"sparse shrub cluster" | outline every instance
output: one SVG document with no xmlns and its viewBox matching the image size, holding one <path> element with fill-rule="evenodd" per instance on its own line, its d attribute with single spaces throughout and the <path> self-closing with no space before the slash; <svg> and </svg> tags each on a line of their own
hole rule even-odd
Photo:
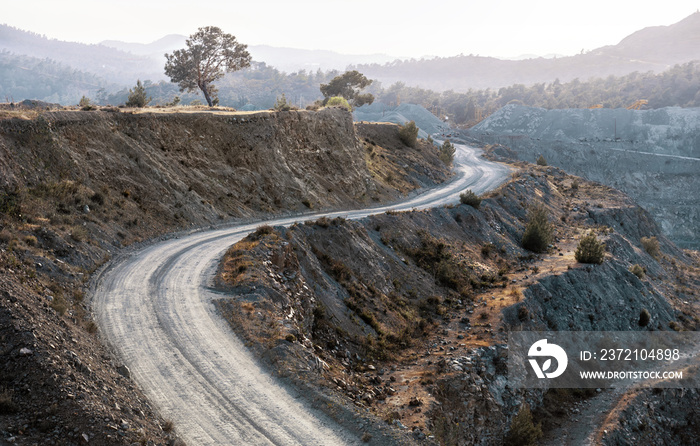
<svg viewBox="0 0 700 446">
<path fill-rule="evenodd" d="M 421 235 L 421 246 L 418 248 L 408 248 L 406 252 L 415 262 L 419 267 L 431 273 L 435 278 L 436 282 L 440 285 L 453 290 L 462 294 L 466 293 L 469 286 L 473 283 L 478 284 L 478 282 L 468 274 L 466 269 L 459 264 L 458 260 L 449 252 L 447 244 L 425 233 Z"/>
<path fill-rule="evenodd" d="M 265 235 L 273 234 L 274 232 L 274 228 L 269 225 L 265 224 L 258 227 L 257 227 L 256 231 L 252 234 L 252 239 L 256 240 Z"/>
<path fill-rule="evenodd" d="M 460 203 L 471 206 L 478 209 L 482 200 L 481 198 L 470 189 L 467 189 L 466 191 L 460 194 Z"/>
<path fill-rule="evenodd" d="M 82 96 L 79 102 L 78 106 L 84 111 L 90 111 L 95 110 L 95 108 L 92 104 L 90 100 L 90 99 L 85 96 Z"/>
<path fill-rule="evenodd" d="M 643 279 L 645 276 L 645 271 L 643 267 L 638 264 L 635 264 L 630 267 L 629 271 L 638 277 L 639 279 Z"/>
<path fill-rule="evenodd" d="M 287 101 L 286 96 L 283 92 L 281 96 L 282 97 L 278 97 L 273 107 L 273 110 L 278 111 L 289 111 L 295 108 L 294 106 Z"/>
<path fill-rule="evenodd" d="M 522 246 L 527 250 L 538 253 L 542 253 L 546 251 L 553 238 L 553 226 L 548 220 L 548 212 L 543 206 L 533 206 L 528 213 L 528 219 L 522 240 Z"/>
<path fill-rule="evenodd" d="M 352 108 L 348 102 L 344 97 L 340 96 L 335 96 L 330 98 L 329 98 L 325 105 L 327 106 L 325 107 L 340 107 L 352 112 Z"/>
<path fill-rule="evenodd" d="M 599 241 L 592 231 L 580 240 L 575 253 L 576 260 L 581 263 L 600 264 L 603 262 L 605 255 L 605 244 Z"/>
<path fill-rule="evenodd" d="M 399 127 L 399 139 L 406 145 L 410 147 L 415 147 L 417 143 L 417 139 L 419 130 L 414 121 L 410 121 Z"/>
<path fill-rule="evenodd" d="M 661 253 L 659 244 L 658 239 L 654 236 L 650 237 L 642 237 L 640 241 L 644 250 L 651 256 L 656 259 L 658 259 Z"/>
<path fill-rule="evenodd" d="M 513 419 L 508 433 L 504 439 L 504 445 L 509 446 L 535 446 L 537 442 L 543 435 L 541 423 L 535 425 L 533 419 L 532 414 L 528 406 L 526 404 Z"/>
<path fill-rule="evenodd" d="M 21 198 L 19 192 L 15 191 L 7 191 L 9 192 L 0 193 L 0 214 L 2 214 L 15 218 L 20 216 L 22 212 L 21 205 Z"/>
</svg>

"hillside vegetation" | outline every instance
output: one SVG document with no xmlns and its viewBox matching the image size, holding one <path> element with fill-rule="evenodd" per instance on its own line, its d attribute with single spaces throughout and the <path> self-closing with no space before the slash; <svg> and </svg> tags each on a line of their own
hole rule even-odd
<svg viewBox="0 0 700 446">
<path fill-rule="evenodd" d="M 626 75 L 576 79 L 566 82 L 556 79 L 529 85 L 517 84 L 495 89 L 470 89 L 466 92 L 442 92 L 409 86 L 403 82 L 399 82 L 377 93 L 377 101 L 386 104 L 394 104 L 398 102 L 410 103 L 422 105 L 437 114 L 448 116 L 451 122 L 461 125 L 471 126 L 508 104 L 516 104 L 551 109 L 579 108 L 586 109 L 596 106 L 604 108 L 626 108 L 640 99 L 648 100 L 643 109 L 654 109 L 673 106 L 684 107 L 700 107 L 700 65 L 696 62 L 689 62 L 659 73 L 650 72 L 634 72 Z"/>
</svg>

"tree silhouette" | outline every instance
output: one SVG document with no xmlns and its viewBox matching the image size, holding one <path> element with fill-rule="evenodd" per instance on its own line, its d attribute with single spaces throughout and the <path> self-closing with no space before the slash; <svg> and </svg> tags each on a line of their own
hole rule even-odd
<svg viewBox="0 0 700 446">
<path fill-rule="evenodd" d="M 361 90 L 370 85 L 373 81 L 368 79 L 360 72 L 353 70 L 345 73 L 334 78 L 327 84 L 322 84 L 319 89 L 326 99 L 336 96 L 342 96 L 354 107 L 358 107 L 367 104 L 371 104 L 374 100 L 374 96 L 368 93 L 364 94 L 359 93 Z"/>
<path fill-rule="evenodd" d="M 171 54 L 165 54 L 166 59 L 165 74 L 170 77 L 172 82 L 177 83 L 181 90 L 191 92 L 198 88 L 202 91 L 209 106 L 213 106 L 218 101 L 216 87 L 211 83 L 223 77 L 226 72 L 234 72 L 250 66 L 251 57 L 247 50 L 247 45 L 238 43 L 233 35 L 224 33 L 219 27 L 201 27 L 185 41 L 187 48 L 175 51 Z"/>
</svg>

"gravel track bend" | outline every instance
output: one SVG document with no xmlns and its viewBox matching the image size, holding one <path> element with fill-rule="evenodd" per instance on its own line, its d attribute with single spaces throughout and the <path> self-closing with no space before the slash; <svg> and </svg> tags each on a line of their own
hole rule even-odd
<svg viewBox="0 0 700 446">
<path fill-rule="evenodd" d="M 480 157 L 480 150 L 457 144 L 454 180 L 398 204 L 365 210 L 298 216 L 193 233 L 154 243 L 133 253 L 118 256 L 98 278 L 92 298 L 93 309 L 101 333 L 130 371 L 133 379 L 143 390 L 162 416 L 173 421 L 180 436 L 190 445 L 320 445 L 361 444 L 361 440 L 319 411 L 312 410 L 296 390 L 280 383 L 270 376 L 216 312 L 213 301 L 221 296 L 211 290 L 210 285 L 219 260 L 229 246 L 244 237 L 262 223 L 273 225 L 289 225 L 296 221 L 318 218 L 323 215 L 355 219 L 392 209 L 425 208 L 458 201 L 458 194 L 468 187 L 478 194 L 494 188 L 507 179 L 510 171 L 506 166 L 490 162 Z"/>
</svg>

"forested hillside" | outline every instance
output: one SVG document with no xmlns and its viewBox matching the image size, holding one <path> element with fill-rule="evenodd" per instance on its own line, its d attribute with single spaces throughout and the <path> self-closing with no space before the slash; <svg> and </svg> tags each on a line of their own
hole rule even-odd
<svg viewBox="0 0 700 446">
<path fill-rule="evenodd" d="M 498 89 L 470 90 L 464 93 L 440 92 L 411 87 L 403 83 L 397 83 L 378 94 L 378 100 L 388 104 L 400 102 L 419 104 L 442 116 L 446 116 L 458 124 L 472 124 L 510 103 L 550 109 L 581 108 L 589 108 L 599 105 L 605 108 L 626 108 L 641 98 L 648 101 L 643 108 L 652 109 L 672 106 L 687 107 L 700 107 L 700 62 L 689 62 L 658 74 L 652 72 L 642 73 L 635 72 L 624 76 L 609 76 L 605 78 L 595 78 L 584 81 L 577 79 L 564 83 L 558 80 L 548 83 L 540 83 L 529 86 L 518 84 Z"/>
<path fill-rule="evenodd" d="M 83 95 L 91 96 L 96 94 L 100 89 L 108 86 L 107 82 L 96 75 L 77 70 L 47 58 L 43 59 L 13 54 L 0 50 L 0 101 L 15 102 L 31 98 L 53 103 L 70 104 L 76 104 Z"/>
<path fill-rule="evenodd" d="M 629 36 L 617 45 L 603 47 L 585 54 L 557 59 L 532 59 L 524 61 L 511 61 L 474 56 L 391 62 L 384 65 L 357 65 L 358 70 L 375 82 L 365 91 L 375 95 L 378 101 L 388 105 L 411 103 L 421 105 L 439 116 L 461 125 L 472 125 L 510 102 L 545 108 L 587 108 L 599 105 L 606 108 L 625 108 L 641 98 L 647 100 L 646 109 L 671 106 L 690 107 L 700 106 L 700 65 L 692 60 L 700 60 L 700 12 L 672 26 L 647 28 Z M 163 62 L 154 56 L 166 46 L 174 44 L 169 38 L 142 47 L 137 55 L 104 46 L 59 41 L 0 24 L 0 100 L 19 102 L 28 98 L 74 106 L 83 95 L 99 105 L 120 105 L 126 102 L 129 91 L 141 79 L 152 99 L 150 105 L 188 104 L 204 100 L 199 93 L 183 93 L 164 77 Z M 286 72 L 258 60 L 248 69 L 227 75 L 217 82 L 219 105 L 251 110 L 269 109 L 283 93 L 290 104 L 303 108 L 322 97 L 319 86 L 341 73 L 335 70 Z M 420 76 L 433 79 L 422 88 L 415 86 Z M 648 57 L 642 59 L 640 51 L 649 49 Z M 489 85 L 506 85 L 499 88 L 488 88 Z"/>
<path fill-rule="evenodd" d="M 89 72 L 116 83 L 130 83 L 132 79 L 141 78 L 160 79 L 164 78 L 162 64 L 144 56 L 139 56 L 101 45 L 90 45 L 74 42 L 69 42 L 51 39 L 44 36 L 5 25 L 0 25 L 0 50 L 5 50 L 18 55 L 25 55 L 42 59 L 48 58 L 77 70 Z M 39 98 L 25 98 L 29 99 L 41 99 Z"/>
</svg>

